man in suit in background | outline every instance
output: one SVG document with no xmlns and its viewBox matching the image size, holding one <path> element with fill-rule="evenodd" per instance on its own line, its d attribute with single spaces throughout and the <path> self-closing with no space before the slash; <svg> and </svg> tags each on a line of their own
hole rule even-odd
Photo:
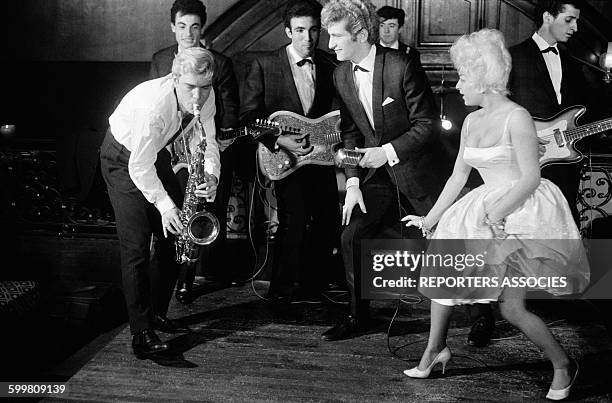
<svg viewBox="0 0 612 403">
<path fill-rule="evenodd" d="M 585 95 L 586 81 L 580 64 L 571 57 L 567 50 L 558 46 L 559 43 L 566 43 L 578 29 L 577 22 L 580 16 L 581 1 L 555 0 L 542 0 L 536 5 L 535 19 L 538 29 L 531 37 L 509 49 L 512 59 L 512 67 L 508 84 L 511 99 L 527 109 L 533 117 L 550 118 L 569 106 L 586 105 L 587 100 Z M 580 226 L 577 205 L 580 175 L 580 163 L 553 165 L 542 170 L 542 177 L 549 179 L 558 186 L 566 198 L 578 226 Z M 481 347 L 488 343 L 494 329 L 494 320 L 490 304 L 474 304 L 471 315 L 476 318 L 468 337 L 468 344 Z"/>
<path fill-rule="evenodd" d="M 377 14 L 380 18 L 379 28 L 380 38 L 379 45 L 395 49 L 402 53 L 407 53 L 410 51 L 416 51 L 407 45 L 399 40 L 400 36 L 399 31 L 404 24 L 405 18 L 405 13 L 403 9 L 396 8 L 389 6 L 382 6 L 377 12 Z"/>
<path fill-rule="evenodd" d="M 307 165 L 300 168 L 285 178 L 275 181 L 274 186 L 277 199 L 279 226 L 277 232 L 275 248 L 275 265 L 268 294 L 271 299 L 293 302 L 317 294 L 325 286 L 333 268 L 333 250 L 338 244 L 340 221 L 338 194 L 334 166 Z M 333 110 L 335 94 L 332 79 L 335 62 L 332 56 L 317 48 L 320 31 L 320 4 L 313 0 L 299 0 L 289 2 L 284 12 L 285 31 L 291 43 L 276 50 L 264 54 L 254 60 L 246 77 L 241 107 L 241 119 L 247 122 L 257 118 L 265 118 L 277 111 L 290 111 L 311 118 L 317 118 Z M 296 155 L 304 155 L 312 150 L 302 136 L 291 135 L 267 135 L 258 140 L 273 152 L 280 147 Z"/>
<path fill-rule="evenodd" d="M 201 41 L 207 16 L 204 4 L 199 0 L 176 0 L 171 7 L 171 30 L 175 33 L 176 44 L 160 50 L 153 55 L 150 71 L 150 79 L 166 76 L 170 72 L 174 56 L 181 50 L 192 47 L 207 48 Z M 212 206 L 211 212 L 219 219 L 221 226 L 218 237 L 209 248 L 209 254 L 205 264 L 205 274 L 207 278 L 229 284 L 233 277 L 225 263 L 229 254 L 226 248 L 227 228 L 226 220 L 228 203 L 230 198 L 235 160 L 235 146 L 230 147 L 231 142 L 219 140 L 221 155 L 221 174 L 217 196 Z M 222 131 L 238 127 L 239 103 L 238 87 L 231 60 L 215 50 L 207 49 L 213 54 L 215 61 L 212 83 L 216 96 L 216 125 Z M 180 175 L 183 182 L 184 177 Z"/>
<path fill-rule="evenodd" d="M 361 299 L 360 270 L 360 240 L 374 238 L 385 225 L 404 230 L 399 216 L 406 214 L 426 214 L 433 205 L 448 174 L 443 170 L 445 158 L 440 153 L 442 148 L 434 128 L 437 113 L 429 82 L 418 59 L 377 45 L 379 22 L 373 5 L 369 1 L 330 0 L 323 9 L 322 20 L 330 36 L 329 46 L 343 63 L 334 71 L 334 83 L 340 97 L 341 128 L 344 147 L 351 149 L 358 148 L 365 153 L 357 168 L 346 168 L 347 190 L 342 216 L 346 227 L 341 236 L 341 243 L 350 295 L 349 316 L 342 322 L 323 333 L 322 338 L 329 341 L 350 338 L 366 329 L 368 325 L 369 301 Z M 420 233 L 405 230 L 410 237 L 421 237 Z"/>
</svg>

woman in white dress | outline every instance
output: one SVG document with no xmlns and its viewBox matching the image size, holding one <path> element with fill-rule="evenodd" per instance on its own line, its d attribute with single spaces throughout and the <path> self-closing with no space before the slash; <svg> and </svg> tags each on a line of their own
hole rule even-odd
<svg viewBox="0 0 612 403">
<path fill-rule="evenodd" d="M 589 281 L 589 268 L 579 234 L 566 201 L 557 187 L 546 179 L 541 179 L 538 160 L 538 142 L 532 118 L 526 110 L 507 98 L 506 87 L 511 66 L 511 58 L 505 46 L 502 34 L 497 30 L 485 29 L 459 38 L 451 48 L 451 57 L 459 74 L 458 88 L 466 105 L 482 107 L 466 117 L 461 134 L 460 148 L 452 174 L 435 204 L 426 216 L 420 217 L 410 215 L 403 218 L 407 226 L 418 226 L 426 233 L 437 224 L 432 239 L 490 239 L 498 241 L 511 239 L 510 247 L 496 249 L 494 261 L 488 261 L 488 269 L 501 277 L 534 276 L 565 276 L 567 281 L 564 287 L 552 286 L 539 288 L 556 295 L 575 293 L 584 290 Z M 553 365 L 554 375 L 547 399 L 558 400 L 566 398 L 578 371 L 577 365 L 570 360 L 541 319 L 525 309 L 524 302 L 527 288 L 501 287 L 487 290 L 487 298 L 478 302 L 499 300 L 501 313 L 506 320 L 518 328 L 541 349 Z M 451 356 L 446 340 L 449 321 L 455 304 L 474 303 L 475 299 L 465 299 L 460 292 L 454 299 L 432 299 L 430 332 L 427 346 L 417 367 L 403 371 L 408 377 L 427 378 L 435 364 L 441 363 L 443 371 Z M 474 166 L 483 178 L 484 184 L 455 202 Z M 428 291 L 420 289 L 426 296 Z"/>
</svg>

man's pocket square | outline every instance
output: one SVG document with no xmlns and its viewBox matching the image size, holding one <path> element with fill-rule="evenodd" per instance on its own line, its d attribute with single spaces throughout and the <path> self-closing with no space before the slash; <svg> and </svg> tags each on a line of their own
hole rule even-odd
<svg viewBox="0 0 612 403">
<path fill-rule="evenodd" d="M 382 104 L 383 107 L 395 101 L 394 100 L 394 99 L 390 97 L 387 97 Z"/>
</svg>

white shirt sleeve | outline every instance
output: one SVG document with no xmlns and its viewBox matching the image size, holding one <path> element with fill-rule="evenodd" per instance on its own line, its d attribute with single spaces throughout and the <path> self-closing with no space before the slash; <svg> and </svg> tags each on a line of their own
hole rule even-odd
<svg viewBox="0 0 612 403">
<path fill-rule="evenodd" d="M 219 181 L 220 175 L 220 159 L 219 146 L 216 139 L 216 129 L 214 119 L 214 117 L 203 122 L 203 127 L 206 139 L 205 162 L 205 172 L 215 176 Z"/>
<path fill-rule="evenodd" d="M 133 141 L 133 148 L 129 157 L 128 168 L 129 174 L 136 187 L 142 192 L 145 198 L 157 208 L 162 215 L 169 210 L 175 207 L 175 205 L 164 188 L 162 183 L 158 176 L 154 165 L 156 161 L 158 150 L 162 149 L 165 144 L 160 144 L 163 140 L 162 133 L 165 125 L 162 119 L 148 110 L 139 109 L 135 111 L 134 124 L 132 129 Z"/>
<path fill-rule="evenodd" d="M 393 166 L 399 163 L 399 159 L 393 146 L 391 143 L 387 143 L 382 145 L 382 147 L 387 157 L 388 162 L 389 166 Z"/>
</svg>

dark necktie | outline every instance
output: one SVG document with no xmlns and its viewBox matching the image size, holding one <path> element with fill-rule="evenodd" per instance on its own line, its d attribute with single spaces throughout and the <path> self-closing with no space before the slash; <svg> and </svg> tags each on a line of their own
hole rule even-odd
<svg viewBox="0 0 612 403">
<path fill-rule="evenodd" d="M 546 53 L 551 52 L 555 54 L 556 55 L 558 55 L 558 51 L 557 48 L 553 47 L 549 47 L 541 51 L 542 54 Z"/>
<path fill-rule="evenodd" d="M 300 67 L 302 67 L 304 64 L 309 63 L 312 65 L 314 65 L 314 62 L 310 59 L 306 58 L 297 62 L 297 66 Z"/>
<path fill-rule="evenodd" d="M 354 67 L 354 72 L 359 71 L 357 70 L 364 72 L 368 72 L 370 71 L 356 64 Z"/>
</svg>

